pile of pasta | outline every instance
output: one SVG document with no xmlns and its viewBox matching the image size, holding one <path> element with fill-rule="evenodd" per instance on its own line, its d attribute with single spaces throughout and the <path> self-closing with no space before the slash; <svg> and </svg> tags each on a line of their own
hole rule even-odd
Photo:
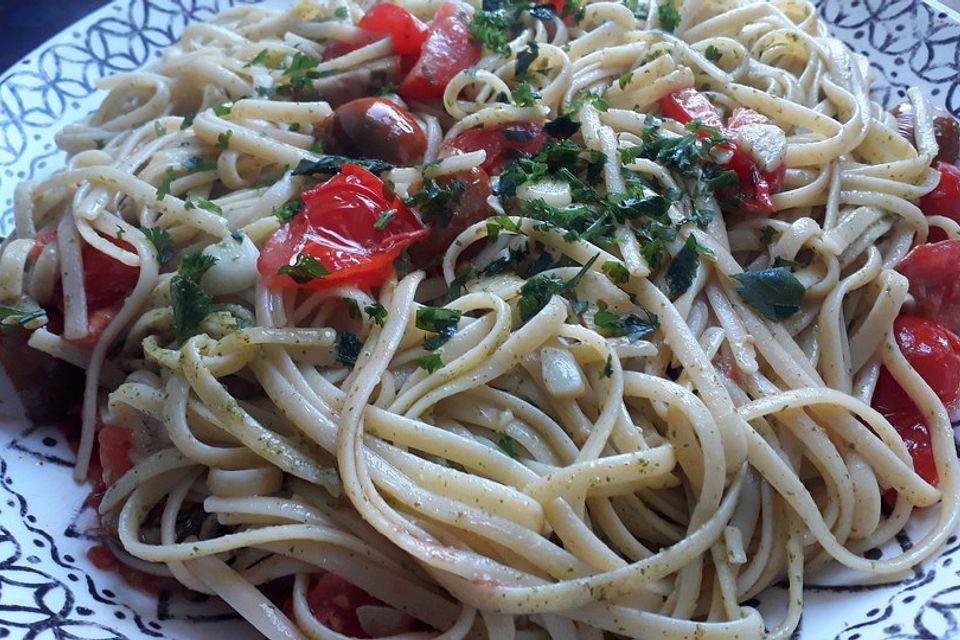
<svg viewBox="0 0 960 640">
<path fill-rule="evenodd" d="M 77 477 L 86 478 L 92 455 L 108 476 L 99 511 L 114 554 L 131 567 L 222 598 L 269 638 L 338 638 L 341 630 L 311 594 L 321 575 L 332 574 L 366 593 L 350 610 L 369 636 L 532 638 L 718 638 L 791 637 L 801 617 L 805 575 L 834 561 L 880 580 L 893 579 L 936 552 L 957 526 L 957 460 L 945 407 L 902 356 L 890 328 L 908 297 L 908 280 L 893 268 L 936 225 L 957 238 L 956 222 L 924 216 L 914 203 L 937 183 L 931 106 L 919 90 L 908 92 L 916 120 L 915 145 L 898 134 L 895 120 L 871 99 L 868 62 L 831 36 L 806 0 L 637 2 L 457 6 L 467 17 L 494 25 L 475 64 L 456 72 L 436 100 L 405 99 L 374 73 L 396 54 L 390 37 L 361 42 L 356 24 L 370 7 L 347 0 L 300 0 L 282 12 L 244 5 L 190 26 L 150 69 L 104 78 L 105 99 L 97 111 L 58 135 L 69 156 L 65 169 L 16 191 L 16 232 L 2 247 L 0 298 L 23 303 L 14 320 L 31 331 L 29 346 L 87 370 Z M 327 272 L 306 259 L 273 278 L 257 270 L 264 244 L 303 213 L 301 196 L 351 163 L 325 153 L 317 141 L 343 91 L 386 99 L 404 109 L 424 134 L 423 155 L 410 165 L 361 163 L 424 220 L 426 187 L 487 163 L 491 150 L 457 150 L 449 143 L 466 133 L 531 122 L 554 136 L 546 150 L 518 153 L 492 172 L 491 216 L 468 223 L 426 264 L 401 258 L 381 283 L 298 286 Z M 724 127 L 664 114 L 663 98 L 692 87 L 726 116 L 741 108 L 763 115 L 755 158 L 769 150 L 784 169 L 768 206 L 744 213 L 719 196 L 731 173 L 710 174 L 723 159 Z M 882 366 L 891 372 L 927 420 L 939 483 L 934 487 L 916 473 L 905 441 L 870 401 Z M 131 272 L 129 292 L 93 328 L 92 254 L 115 265 L 98 276 L 112 284 Z M 938 504 L 934 525 L 899 555 L 864 558 L 903 530 L 915 508 Z M 744 603 L 782 579 L 789 585 L 785 618 L 769 621 Z M 428 24 L 442 4 L 403 0 L 401 7 Z M 129 463 L 109 460 L 119 446 Z"/>
</svg>

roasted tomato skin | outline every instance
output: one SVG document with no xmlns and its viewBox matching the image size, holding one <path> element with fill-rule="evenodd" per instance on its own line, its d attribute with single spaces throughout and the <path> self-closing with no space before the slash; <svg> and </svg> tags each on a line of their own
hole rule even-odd
<svg viewBox="0 0 960 640">
<path fill-rule="evenodd" d="M 323 288 L 346 285 L 368 288 L 380 286 L 393 270 L 393 261 L 405 247 L 429 232 L 397 195 L 388 193 L 384 184 L 377 176 L 356 165 L 345 163 L 338 174 L 326 182 L 303 194 L 303 209 L 275 232 L 265 243 L 258 261 L 258 271 L 271 287 Z M 319 262 L 328 274 L 300 281 L 279 272 L 282 267 L 294 264 L 301 254 Z M 378 226 L 380 215 L 393 210 L 387 222 Z"/>
<path fill-rule="evenodd" d="M 491 193 L 489 176 L 480 168 L 476 167 L 471 169 L 458 172 L 436 179 L 442 187 L 456 180 L 462 181 L 464 187 L 457 208 L 447 216 L 427 219 L 429 233 L 409 248 L 409 254 L 414 265 L 427 266 L 436 262 L 453 242 L 460 233 L 468 227 L 496 214 L 486 201 Z"/>
<path fill-rule="evenodd" d="M 328 152 L 354 158 L 377 158 L 401 166 L 409 166 L 421 163 L 427 146 L 426 137 L 422 129 L 406 109 L 386 99 L 369 97 L 356 99 L 338 107 L 324 124 L 322 131 L 324 149 Z"/>
<path fill-rule="evenodd" d="M 493 126 L 465 131 L 446 143 L 445 147 L 467 152 L 482 150 L 486 152 L 486 158 L 480 167 L 489 175 L 496 175 L 500 173 L 503 166 L 506 162 L 517 157 L 534 155 L 544 146 L 545 136 L 542 126 L 536 122 L 516 121 Z"/>
</svg>

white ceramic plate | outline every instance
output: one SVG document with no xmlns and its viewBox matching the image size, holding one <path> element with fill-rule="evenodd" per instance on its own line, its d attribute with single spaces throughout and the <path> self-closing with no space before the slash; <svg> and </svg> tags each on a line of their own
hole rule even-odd
<svg viewBox="0 0 960 640">
<path fill-rule="evenodd" d="M 63 436 L 57 429 L 31 426 L 22 419 L 17 399 L 0 379 L 0 638 L 59 639 L 169 638 L 256 637 L 222 603 L 165 597 L 157 598 L 129 589 L 116 574 L 98 571 L 87 562 L 85 552 L 97 540 L 95 514 L 84 503 L 88 488 L 75 485 L 70 477 L 71 455 Z M 102 97 L 93 90 L 93 82 L 106 74 L 134 70 L 146 64 L 174 41 L 186 23 L 201 20 L 228 6 L 250 0 L 116 0 L 55 37 L 0 76 L 0 235 L 12 229 L 12 196 L 17 182 L 47 175 L 64 161 L 52 142 L 55 131 L 93 109 Z M 887 104 L 897 101 L 911 84 L 925 87 L 938 102 L 960 117 L 960 15 L 930 0 L 818 0 L 818 8 L 837 36 L 868 57 L 878 76 L 877 99 Z M 872 640 L 876 639 L 929 640 L 960 637 L 960 543 L 953 536 L 940 557 L 919 568 L 896 584 L 871 588 L 831 587 L 849 577 L 838 571 L 815 577 L 808 586 L 803 620 L 798 636 L 803 639 Z M 774 621 L 785 589 L 774 587 L 760 599 Z M 909 534 L 897 539 L 902 547 L 910 544 Z"/>
</svg>

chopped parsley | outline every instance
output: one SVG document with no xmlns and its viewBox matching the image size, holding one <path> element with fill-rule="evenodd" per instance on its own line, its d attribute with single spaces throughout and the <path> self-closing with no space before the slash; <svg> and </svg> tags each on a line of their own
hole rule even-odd
<svg viewBox="0 0 960 640">
<path fill-rule="evenodd" d="M 458 323 L 462 315 L 459 310 L 440 307 L 422 307 L 416 311 L 416 327 L 422 330 L 431 332 L 437 335 L 426 337 L 423 342 L 423 348 L 428 351 L 434 351 L 445 344 L 456 332 Z"/>
<path fill-rule="evenodd" d="M 427 178 L 423 182 L 419 190 L 403 199 L 405 205 L 417 207 L 422 214 L 434 220 L 447 220 L 458 207 L 460 199 L 466 188 L 466 183 L 462 180 L 456 180 L 448 181 L 443 184 L 432 178 Z"/>
<path fill-rule="evenodd" d="M 532 318 L 544 308 L 554 295 L 559 295 L 565 292 L 574 291 L 583 277 L 600 255 L 599 252 L 584 264 L 575 276 L 565 281 L 553 276 L 538 275 L 528 279 L 521 288 L 518 303 L 521 319 L 524 323 Z"/>
<path fill-rule="evenodd" d="M 230 114 L 232 110 L 231 107 L 223 104 L 218 104 L 211 107 L 215 115 L 222 117 Z"/>
<path fill-rule="evenodd" d="M 498 438 L 496 442 L 497 447 L 504 453 L 512 458 L 515 457 L 514 443 L 513 439 L 507 436 L 503 436 Z"/>
<path fill-rule="evenodd" d="M 626 267 L 620 261 L 607 261 L 602 265 L 601 269 L 604 274 L 606 274 L 611 281 L 617 284 L 623 284 L 629 282 L 630 274 Z"/>
<path fill-rule="evenodd" d="M 525 107 L 535 106 L 540 96 L 539 92 L 535 91 L 528 82 L 525 81 L 520 83 L 511 90 L 511 97 L 516 106 Z"/>
<path fill-rule="evenodd" d="M 212 298 L 200 287 L 200 281 L 203 276 L 218 261 L 215 257 L 195 251 L 184 256 L 175 276 L 170 280 L 170 301 L 174 319 L 174 328 L 177 340 L 182 343 L 197 332 L 200 324 L 212 309 Z"/>
<path fill-rule="evenodd" d="M 519 79 L 525 78 L 530 66 L 539 56 L 539 44 L 535 41 L 531 40 L 527 44 L 526 48 L 517 53 L 515 68 L 515 77 Z"/>
<path fill-rule="evenodd" d="M 270 54 L 267 49 L 263 49 L 253 58 L 244 64 L 245 69 L 255 65 L 267 66 L 270 60 Z"/>
<path fill-rule="evenodd" d="M 472 39 L 478 44 L 489 51 L 505 55 L 511 52 L 508 44 L 511 25 L 510 19 L 505 12 L 499 10 L 495 11 L 488 11 L 483 10 L 475 12 L 469 28 L 469 33 Z"/>
<path fill-rule="evenodd" d="M 147 238 L 153 245 L 155 249 L 158 262 L 164 264 L 170 261 L 177 255 L 173 248 L 170 234 L 167 229 L 159 227 L 145 227 L 141 230 Z"/>
<path fill-rule="evenodd" d="M 222 214 L 222 210 L 220 206 L 206 199 L 198 199 L 195 201 L 191 200 L 187 200 L 184 207 L 189 210 L 197 208 L 219 214 Z"/>
<path fill-rule="evenodd" d="M 229 130 L 219 133 L 217 139 L 218 145 L 226 149 L 229 147 L 229 143 L 233 133 L 233 131 L 228 129 Z"/>
<path fill-rule="evenodd" d="M 670 32 L 674 31 L 681 21 L 681 17 L 674 4 L 674 0 L 664 0 L 657 8 L 657 14 L 661 25 L 664 30 Z"/>
<path fill-rule="evenodd" d="M 713 257 L 712 253 L 697 242 L 691 233 L 687 238 L 683 246 L 670 263 L 665 276 L 668 292 L 671 297 L 677 297 L 688 290 L 697 274 L 700 262 L 698 257 Z"/>
<path fill-rule="evenodd" d="M 608 357 L 602 370 L 600 374 L 601 378 L 610 378 L 613 373 L 612 354 L 607 356 Z"/>
<path fill-rule="evenodd" d="M 770 320 L 781 321 L 799 311 L 805 297 L 805 287 L 786 267 L 780 266 L 754 271 L 748 271 L 732 276 L 741 283 L 735 289 L 747 303 Z"/>
<path fill-rule="evenodd" d="M 355 164 L 374 173 L 380 173 L 394 168 L 393 164 L 375 158 L 350 158 L 333 155 L 323 155 L 317 160 L 301 160 L 293 171 L 292 175 L 336 174 L 340 171 L 343 164 L 348 163 Z"/>
<path fill-rule="evenodd" d="M 621 90 L 624 90 L 631 81 L 633 76 L 633 70 L 624 73 L 619 76 L 618 81 L 618 85 Z"/>
<path fill-rule="evenodd" d="M 709 61 L 714 62 L 718 61 L 722 58 L 723 54 L 716 46 L 711 44 L 712 45 L 708 45 L 704 51 L 704 55 Z"/>
<path fill-rule="evenodd" d="M 575 134 L 580 128 L 580 123 L 573 120 L 569 114 L 564 114 L 553 120 L 546 122 L 543 126 L 543 130 L 549 135 L 555 138 L 564 139 L 568 138 Z"/>
<path fill-rule="evenodd" d="M 195 112 L 189 112 L 183 116 L 183 119 L 181 123 L 180 129 L 183 130 L 189 128 L 193 124 L 196 114 Z"/>
<path fill-rule="evenodd" d="M 334 11 L 334 17 L 340 20 L 344 20 L 348 18 L 349 12 L 346 6 L 340 5 Z"/>
<path fill-rule="evenodd" d="M 193 156 L 181 163 L 181 166 L 189 172 L 194 172 L 211 171 L 216 169 L 217 163 L 215 158 L 207 156 Z"/>
<path fill-rule="evenodd" d="M 395 207 L 382 211 L 372 225 L 376 229 L 381 230 L 388 226 L 395 216 L 398 211 Z"/>
<path fill-rule="evenodd" d="M 329 275 L 330 272 L 316 257 L 303 253 L 298 253 L 293 264 L 287 264 L 280 267 L 277 272 L 278 275 L 288 275 L 291 279 L 300 284 Z"/>
<path fill-rule="evenodd" d="M 315 70 L 320 61 L 304 54 L 298 51 L 293 56 L 290 62 L 284 69 L 283 76 L 292 87 L 303 87 L 312 80 L 317 79 L 325 75 Z"/>
<path fill-rule="evenodd" d="M 157 188 L 156 193 L 156 199 L 161 202 L 170 192 L 172 182 L 178 177 L 172 168 L 168 167 L 165 171 L 164 176 Z"/>
<path fill-rule="evenodd" d="M 593 324 L 601 334 L 607 337 L 626 337 L 631 341 L 635 341 L 659 329 L 659 318 L 645 309 L 642 316 L 635 314 L 622 315 L 610 310 L 603 301 L 599 301 L 598 308 L 593 318 Z"/>
<path fill-rule="evenodd" d="M 301 211 L 303 206 L 303 202 L 299 197 L 288 201 L 282 205 L 273 208 L 272 212 L 274 216 L 276 216 L 280 223 L 285 223 L 292 219 L 294 215 Z"/>
<path fill-rule="evenodd" d="M 365 312 L 375 324 L 381 327 L 384 326 L 388 313 L 387 309 L 378 301 L 363 308 Z"/>
<path fill-rule="evenodd" d="M 419 368 L 425 369 L 428 373 L 432 373 L 438 370 L 444 366 L 444 364 L 439 354 L 435 352 L 430 352 L 418 358 L 416 362 Z"/>
<path fill-rule="evenodd" d="M 345 331 L 340 334 L 337 347 L 336 360 L 341 363 L 351 367 L 355 365 L 364 344 L 359 340 L 355 334 Z"/>
</svg>

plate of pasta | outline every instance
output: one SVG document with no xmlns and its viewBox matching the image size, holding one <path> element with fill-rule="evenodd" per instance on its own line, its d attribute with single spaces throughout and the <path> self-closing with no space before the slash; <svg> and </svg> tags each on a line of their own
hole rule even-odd
<svg viewBox="0 0 960 640">
<path fill-rule="evenodd" d="M 957 638 L 960 471 L 953 425 L 960 414 L 960 16 L 934 2 L 667 0 L 581 1 L 117 0 L 55 38 L 0 76 L 0 334 L 2 441 L 0 451 L 0 637 L 47 638 L 650 638 Z"/>
</svg>

